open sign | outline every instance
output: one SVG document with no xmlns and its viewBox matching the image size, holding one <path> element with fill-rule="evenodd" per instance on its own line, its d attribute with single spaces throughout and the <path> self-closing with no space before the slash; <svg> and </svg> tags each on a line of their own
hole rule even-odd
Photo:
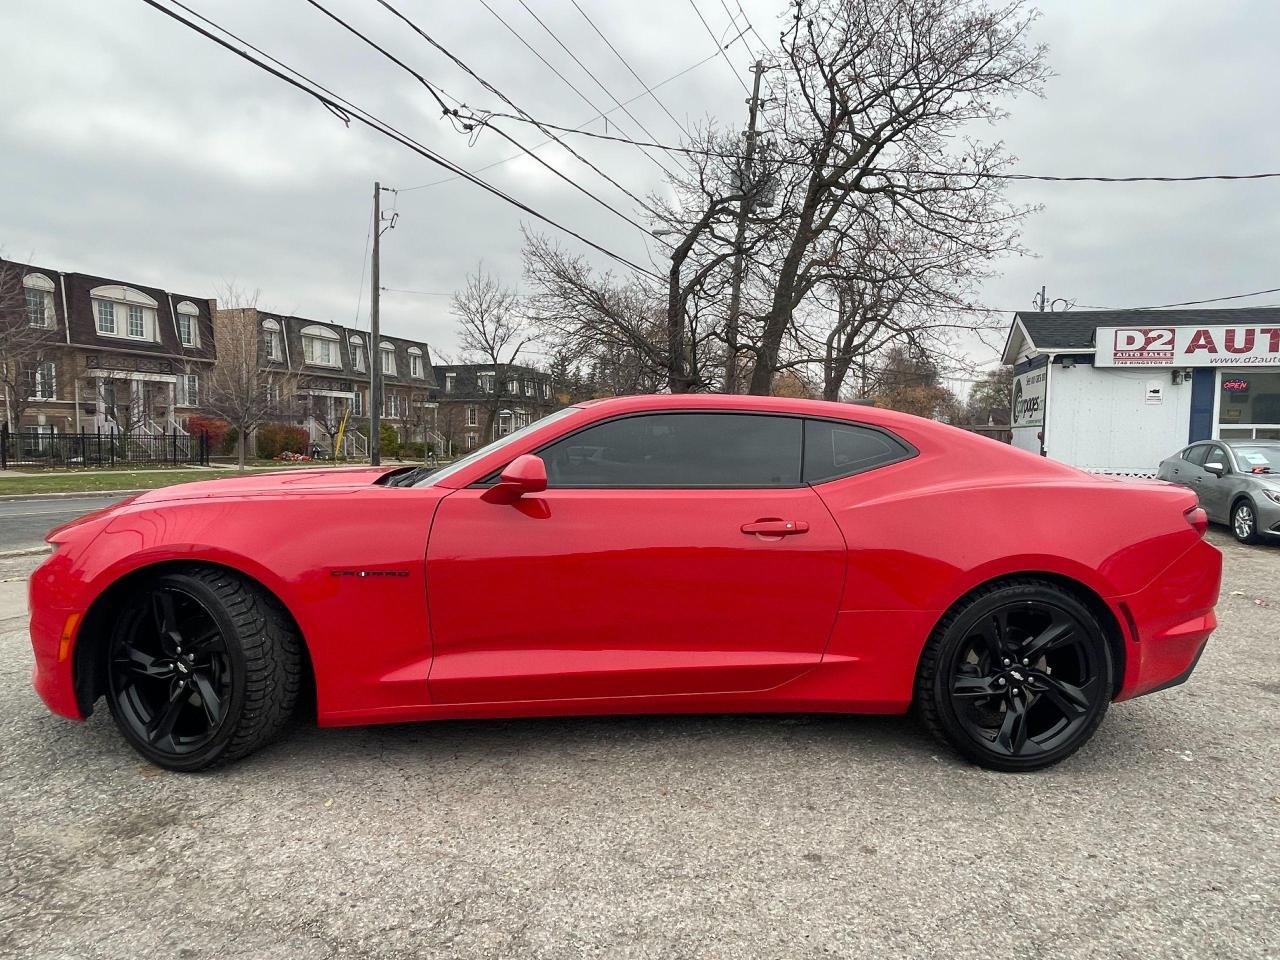
<svg viewBox="0 0 1280 960">
<path fill-rule="evenodd" d="M 1249 386 L 1249 381 L 1242 379 L 1230 379 L 1223 382 L 1222 386 L 1224 390 L 1235 392 L 1243 392 L 1248 390 Z"/>
</svg>

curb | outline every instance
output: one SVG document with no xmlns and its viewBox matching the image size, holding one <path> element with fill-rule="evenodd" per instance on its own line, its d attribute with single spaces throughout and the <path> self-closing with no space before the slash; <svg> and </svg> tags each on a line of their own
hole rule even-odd
<svg viewBox="0 0 1280 960">
<path fill-rule="evenodd" d="M 0 502 L 24 500 L 51 500 L 71 498 L 79 498 L 123 496 L 147 492 L 147 489 L 126 489 L 124 490 L 96 490 L 72 492 L 60 492 L 0 495 Z"/>
<path fill-rule="evenodd" d="M 5 551 L 0 551 L 0 560 L 47 554 L 52 552 L 52 547 L 48 545 L 42 545 Z"/>
</svg>

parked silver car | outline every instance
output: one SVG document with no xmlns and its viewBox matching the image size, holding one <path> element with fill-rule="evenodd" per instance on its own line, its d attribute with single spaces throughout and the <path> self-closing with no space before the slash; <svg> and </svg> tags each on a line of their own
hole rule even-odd
<svg viewBox="0 0 1280 960">
<path fill-rule="evenodd" d="M 1161 462 L 1158 473 L 1160 479 L 1186 486 L 1195 491 L 1210 521 L 1228 524 L 1239 541 L 1246 543 L 1259 542 L 1267 537 L 1280 537 L 1280 441 L 1238 440 L 1219 440 L 1194 443 Z"/>
</svg>

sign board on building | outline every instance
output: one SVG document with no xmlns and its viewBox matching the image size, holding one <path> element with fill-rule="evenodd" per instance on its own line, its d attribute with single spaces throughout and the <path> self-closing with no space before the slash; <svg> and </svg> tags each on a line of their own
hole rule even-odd
<svg viewBox="0 0 1280 960">
<path fill-rule="evenodd" d="M 1011 411 L 1012 427 L 1043 426 L 1047 376 L 1047 367 L 1042 367 L 1016 376 L 1013 387 Z"/>
<path fill-rule="evenodd" d="M 1280 366 L 1280 326 L 1152 326 L 1139 327 L 1098 327 L 1095 336 L 1096 351 L 1094 365 L 1100 367 L 1141 366 L 1150 367 Z"/>
</svg>

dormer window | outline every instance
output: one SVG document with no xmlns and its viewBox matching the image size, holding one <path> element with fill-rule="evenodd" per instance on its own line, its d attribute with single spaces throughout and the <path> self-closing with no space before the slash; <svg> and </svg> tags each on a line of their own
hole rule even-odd
<svg viewBox="0 0 1280 960">
<path fill-rule="evenodd" d="M 396 365 L 394 347 L 391 343 L 384 341 L 380 345 L 381 367 L 383 373 L 387 375 L 396 376 Z"/>
<path fill-rule="evenodd" d="M 350 346 L 353 366 L 355 371 L 360 372 L 365 372 L 367 365 L 367 358 L 365 346 L 361 337 L 357 336 L 353 336 L 350 341 Z"/>
<path fill-rule="evenodd" d="M 159 329 L 157 321 L 158 301 L 136 289 L 120 285 L 109 285 L 95 288 L 90 291 L 97 332 L 100 336 L 148 342 L 159 342 Z"/>
<path fill-rule="evenodd" d="M 452 372 L 447 372 L 445 375 L 445 393 L 452 393 L 455 391 L 456 379 L 456 373 Z"/>
<path fill-rule="evenodd" d="M 54 316 L 53 298 L 54 284 L 49 278 L 39 274 L 29 274 L 23 278 L 27 323 L 31 328 L 48 329 L 54 326 Z"/>
<path fill-rule="evenodd" d="M 408 352 L 410 364 L 410 373 L 413 378 L 421 379 L 424 378 L 424 366 L 422 353 L 421 349 L 415 346 L 409 348 Z"/>
<path fill-rule="evenodd" d="M 182 346 L 193 347 L 198 346 L 198 327 L 199 309 L 195 304 L 189 301 L 183 301 L 177 305 L 176 310 L 179 339 Z"/>
<path fill-rule="evenodd" d="M 283 361 L 283 340 L 278 322 L 272 319 L 268 319 L 263 322 L 262 327 L 264 332 L 266 356 L 269 361 Z"/>
<path fill-rule="evenodd" d="M 339 348 L 339 335 L 331 329 L 320 325 L 310 325 L 301 330 L 305 364 L 330 367 L 340 367 Z"/>
</svg>

